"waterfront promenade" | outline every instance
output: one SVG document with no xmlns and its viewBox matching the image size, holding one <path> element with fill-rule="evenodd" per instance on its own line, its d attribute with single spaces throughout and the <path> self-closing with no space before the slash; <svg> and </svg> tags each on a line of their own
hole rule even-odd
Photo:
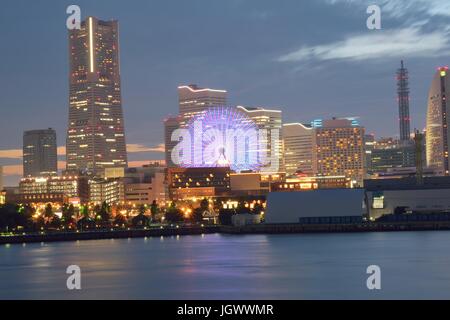
<svg viewBox="0 0 450 320">
<path fill-rule="evenodd" d="M 279 234 L 302 233 L 344 233 L 367 232 L 422 231 L 445 230 L 450 230 L 450 221 L 429 222 L 395 222 L 383 223 L 341 224 L 260 224 L 240 226 L 201 225 L 195 226 L 165 226 L 149 228 L 132 228 L 122 229 L 63 232 L 59 231 L 55 232 L 45 232 L 0 235 L 0 244 L 28 243 L 66 241 L 113 239 L 172 236 L 195 235 L 218 233 L 229 234 Z"/>
</svg>

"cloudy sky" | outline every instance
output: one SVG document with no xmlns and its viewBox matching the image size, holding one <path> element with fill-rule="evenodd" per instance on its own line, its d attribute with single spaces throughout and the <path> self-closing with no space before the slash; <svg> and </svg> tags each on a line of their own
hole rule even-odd
<svg viewBox="0 0 450 320">
<path fill-rule="evenodd" d="M 412 127 L 424 129 L 428 87 L 436 67 L 450 63 L 450 0 L 285 0 L 281 1 L 271 0 L 132 0 L 128 1 L 102 0 L 48 0 L 44 1 L 2 0 L 0 4 L 0 109 L 0 165 L 4 165 L 6 185 L 14 185 L 21 173 L 22 134 L 24 130 L 52 127 L 57 129 L 61 168 L 64 166 L 64 146 L 68 109 L 68 61 L 66 19 L 66 7 L 71 4 L 80 5 L 83 17 L 93 15 L 103 19 L 118 19 L 120 23 L 122 88 L 127 140 L 132 165 L 148 159 L 163 159 L 163 117 L 177 112 L 177 85 L 195 83 L 204 86 L 229 90 L 229 104 L 282 108 L 285 122 L 308 122 L 317 118 L 336 116 L 358 116 L 368 132 L 381 136 L 398 136 L 395 72 L 403 58 L 410 73 Z M 366 8 L 374 3 L 381 7 L 382 30 L 368 30 Z"/>
</svg>

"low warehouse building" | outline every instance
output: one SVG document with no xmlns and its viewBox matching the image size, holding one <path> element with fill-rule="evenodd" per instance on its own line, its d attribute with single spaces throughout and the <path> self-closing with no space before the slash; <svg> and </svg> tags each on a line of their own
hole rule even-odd
<svg viewBox="0 0 450 320">
<path fill-rule="evenodd" d="M 444 216 L 450 212 L 450 177 L 426 177 L 419 181 L 414 177 L 399 179 L 377 179 L 365 181 L 365 189 L 323 189 L 307 191 L 281 192 L 272 192 L 268 195 L 265 221 L 270 224 L 289 223 L 314 224 L 331 224 L 354 223 L 362 222 L 366 216 L 374 220 L 384 216 L 384 221 L 388 221 L 387 215 L 400 214 L 415 214 L 420 221 L 442 220 Z M 394 220 L 403 221 L 398 215 Z"/>
<path fill-rule="evenodd" d="M 362 222 L 363 217 L 366 213 L 364 201 L 365 197 L 363 189 L 318 189 L 320 190 L 292 192 L 270 192 L 267 199 L 267 208 L 265 218 L 265 222 L 270 224 L 289 223 L 322 224 L 330 223 L 334 224 Z"/>
<path fill-rule="evenodd" d="M 366 180 L 365 182 L 367 205 L 369 212 L 371 218 L 376 219 L 384 215 L 398 213 L 437 213 L 450 212 L 450 177 L 425 177 L 422 182 L 418 183 L 414 177 L 409 178 L 395 179 Z"/>
</svg>

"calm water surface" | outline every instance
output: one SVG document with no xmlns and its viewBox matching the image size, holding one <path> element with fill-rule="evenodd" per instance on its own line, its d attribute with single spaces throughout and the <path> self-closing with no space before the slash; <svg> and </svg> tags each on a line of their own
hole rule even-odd
<svg viewBox="0 0 450 320">
<path fill-rule="evenodd" d="M 324 299 L 359 299 L 450 298 L 450 231 L 432 232 L 372 233 L 350 234 L 258 235 L 237 236 L 216 234 L 212 235 L 119 240 L 105 240 L 0 246 L 0 299 L 99 299 Z M 74 264 L 79 265 L 82 271 L 82 290 L 69 291 L 66 287 L 66 267 Z M 366 267 L 373 264 L 381 266 L 382 289 L 378 291 L 369 291 L 366 286 Z"/>
</svg>

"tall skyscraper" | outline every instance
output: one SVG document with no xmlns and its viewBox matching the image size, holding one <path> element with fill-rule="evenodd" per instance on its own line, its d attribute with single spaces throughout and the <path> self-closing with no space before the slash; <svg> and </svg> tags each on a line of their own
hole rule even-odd
<svg viewBox="0 0 450 320">
<path fill-rule="evenodd" d="M 312 144 L 313 130 L 310 124 L 309 125 L 298 123 L 290 123 L 286 124 L 283 124 L 282 130 L 282 134 L 284 154 L 284 167 L 287 174 L 294 174 L 299 171 L 308 175 L 312 174 L 312 151 L 313 149 Z"/>
<path fill-rule="evenodd" d="M 400 139 L 402 141 L 410 141 L 410 124 L 409 101 L 409 79 L 408 70 L 404 66 L 403 60 L 402 59 L 400 69 L 397 70 L 397 96 L 399 111 L 399 117 Z"/>
<path fill-rule="evenodd" d="M 37 177 L 53 175 L 57 174 L 57 143 L 55 130 L 50 128 L 43 130 L 35 130 L 25 131 L 23 135 L 23 171 L 24 177 Z"/>
<path fill-rule="evenodd" d="M 365 130 L 355 119 L 349 118 L 338 119 L 334 118 L 330 120 L 315 120 L 312 124 L 314 128 L 313 143 L 313 173 L 319 176 L 344 176 L 351 179 L 357 185 L 362 186 L 363 180 L 365 175 L 364 140 Z"/>
<path fill-rule="evenodd" d="M 103 21 L 93 17 L 88 17 L 81 25 L 81 29 L 69 31 L 70 72 L 69 79 L 70 90 L 69 105 L 69 121 L 67 139 L 67 171 L 85 171 L 97 173 L 108 167 L 127 167 L 127 159 L 122 108 L 119 57 L 119 34 L 117 21 Z"/>
<path fill-rule="evenodd" d="M 227 105 L 227 91 L 223 90 L 204 88 L 199 87 L 195 84 L 178 86 L 179 104 L 179 115 L 186 119 L 188 119 L 196 115 L 202 114 L 206 110 L 211 107 L 222 107 Z"/>
<path fill-rule="evenodd" d="M 450 87 L 448 71 L 448 67 L 440 67 L 433 78 L 429 92 L 428 99 L 427 119 L 426 146 L 426 154 L 427 166 L 433 169 L 439 175 L 449 175 L 449 141 L 450 137 L 449 122 L 449 107 L 446 102 L 446 99 L 449 94 Z"/>
<path fill-rule="evenodd" d="M 283 171 L 283 150 L 281 134 L 282 124 L 282 110 L 273 110 L 260 107 L 256 107 L 248 108 L 250 107 L 237 106 L 237 110 L 245 115 L 254 122 L 259 129 L 267 130 L 266 141 L 262 141 L 262 144 L 267 146 L 267 150 L 259 150 L 260 162 L 266 163 L 266 165 L 260 168 L 261 172 L 271 173 L 275 173 Z"/>
</svg>

